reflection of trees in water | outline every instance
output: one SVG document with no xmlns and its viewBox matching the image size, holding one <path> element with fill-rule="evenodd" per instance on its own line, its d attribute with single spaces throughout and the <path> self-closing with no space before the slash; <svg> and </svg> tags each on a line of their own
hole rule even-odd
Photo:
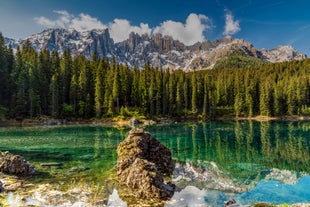
<svg viewBox="0 0 310 207">
<path fill-rule="evenodd" d="M 195 124 L 194 123 L 191 127 L 191 132 L 192 130 L 191 136 L 193 151 L 196 152 L 192 154 L 192 160 L 197 160 L 198 157 L 197 157 L 199 153 L 198 150 L 197 144 L 199 145 L 200 143 L 198 139 L 197 141 L 197 134 L 196 136 L 197 130 L 197 125 Z"/>
<path fill-rule="evenodd" d="M 310 172 L 310 146 L 309 127 L 310 123 L 304 122 L 299 123 L 295 122 L 291 123 L 283 122 L 234 122 L 228 123 L 210 122 L 199 124 L 191 124 L 177 125 L 154 130 L 159 134 L 155 136 L 165 143 L 173 152 L 173 156 L 180 161 L 185 161 L 189 160 L 194 163 L 200 160 L 214 161 L 222 168 L 232 168 L 231 166 L 239 163 L 245 168 L 254 168 L 246 170 L 260 170 L 274 168 L 286 169 L 290 170 Z"/>
<path fill-rule="evenodd" d="M 284 128 L 279 125 L 275 125 L 274 129 L 275 141 L 275 146 L 272 150 L 272 157 L 277 164 L 284 168 L 288 166 L 295 170 L 303 170 L 309 173 L 310 169 L 310 162 L 309 164 L 310 157 L 309 146 L 310 142 L 309 137 L 309 133 L 305 132 L 300 124 L 301 123 L 290 123 Z"/>
</svg>

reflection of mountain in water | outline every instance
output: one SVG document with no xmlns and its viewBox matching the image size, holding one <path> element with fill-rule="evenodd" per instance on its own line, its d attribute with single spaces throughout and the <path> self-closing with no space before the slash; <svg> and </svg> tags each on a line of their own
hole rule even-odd
<svg viewBox="0 0 310 207">
<path fill-rule="evenodd" d="M 174 173 L 174 177 L 173 182 L 180 188 L 184 188 L 189 185 L 195 186 L 201 189 L 217 190 L 222 192 L 236 194 L 234 193 L 244 192 L 249 190 L 255 187 L 258 182 L 278 181 L 283 184 L 296 184 L 303 177 L 307 176 L 307 174 L 286 170 L 281 170 L 274 168 L 269 170 L 259 171 L 254 174 L 250 175 L 248 179 L 242 180 L 238 180 L 230 177 L 229 173 L 219 170 L 218 166 L 213 162 L 209 162 L 205 161 L 200 163 L 200 166 L 194 166 L 188 162 L 184 164 L 177 163 Z"/>
<path fill-rule="evenodd" d="M 302 188 L 310 182 L 310 176 L 302 175 L 296 172 L 285 170 L 280 170 L 275 168 L 268 171 L 257 172 L 254 179 L 250 181 L 241 183 L 229 177 L 229 175 L 219 169 L 215 162 L 200 162 L 200 167 L 191 164 L 188 162 L 183 164 L 177 163 L 176 166 L 173 177 L 174 177 L 173 181 L 177 186 L 179 190 L 174 195 L 170 201 L 164 205 L 168 207 L 185 206 L 223 206 L 223 202 L 233 198 L 242 204 L 250 204 L 261 201 L 264 198 L 270 202 L 300 202 L 300 200 L 308 198 L 310 193 L 296 194 L 286 194 L 283 198 L 283 192 L 295 192 Z M 115 188 L 108 199 L 107 206 L 128 206 L 118 196 L 116 189 Z M 271 200 L 274 198 L 280 198 L 284 201 L 278 200 Z M 273 194 L 263 194 L 270 191 Z"/>
<path fill-rule="evenodd" d="M 178 188 L 184 188 L 189 185 L 192 185 L 202 189 L 216 190 L 228 193 L 237 193 L 246 190 L 237 186 L 237 183 L 233 180 L 226 174 L 219 169 L 215 162 L 207 162 L 201 163 L 200 167 L 194 166 L 188 162 L 184 164 L 177 163 L 174 172 L 173 179 L 173 183 L 177 184 Z"/>
</svg>

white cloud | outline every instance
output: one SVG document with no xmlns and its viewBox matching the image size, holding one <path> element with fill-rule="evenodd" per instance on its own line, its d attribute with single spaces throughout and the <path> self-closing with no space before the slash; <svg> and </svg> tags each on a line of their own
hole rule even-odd
<svg viewBox="0 0 310 207">
<path fill-rule="evenodd" d="M 47 28 L 72 28 L 77 30 L 78 31 L 85 31 L 95 29 L 104 29 L 107 27 L 96 18 L 94 18 L 89 15 L 81 13 L 80 15 L 76 17 L 76 16 L 70 14 L 66 11 L 62 10 L 59 11 L 54 11 L 54 13 L 58 14 L 58 15 L 57 19 L 53 20 L 49 19 L 45 17 L 39 17 L 35 18 L 36 23 L 43 26 Z"/>
<path fill-rule="evenodd" d="M 138 26 L 132 25 L 128 20 L 124 19 L 114 19 L 112 23 L 106 24 L 102 23 L 101 21 L 87 14 L 82 13 L 77 16 L 71 14 L 66 11 L 62 10 L 52 11 L 57 15 L 56 19 L 50 19 L 42 16 L 34 19 L 36 23 L 46 28 L 63 28 L 67 29 L 71 28 L 80 31 L 85 31 L 95 29 L 103 29 L 108 28 L 111 36 L 115 42 L 120 42 L 126 40 L 131 32 L 137 33 L 141 35 L 146 34 L 150 35 L 152 34 L 159 33 L 171 36 L 175 39 L 180 41 L 187 45 L 191 45 L 199 41 L 205 41 L 204 34 L 203 34 L 207 29 L 211 29 L 211 22 L 209 18 L 204 15 L 190 14 L 187 18 L 185 24 L 178 22 L 170 20 L 166 21 L 162 23 L 158 26 L 154 28 L 150 28 L 148 24 L 142 23 Z"/>
<path fill-rule="evenodd" d="M 187 17 L 186 22 L 185 24 L 181 23 L 182 22 L 177 22 L 170 20 L 164 22 L 154 29 L 153 33 L 160 33 L 164 35 L 168 35 L 182 42 L 187 45 L 191 45 L 199 41 L 203 41 L 205 40 L 203 32 L 211 28 L 211 22 L 207 16 L 194 14 L 192 13 Z"/>
<path fill-rule="evenodd" d="M 128 38 L 130 33 L 132 32 L 137 33 L 141 35 L 146 33 L 149 35 L 150 35 L 152 30 L 150 29 L 148 24 L 140 23 L 140 26 L 132 26 L 128 20 L 122 19 L 116 19 L 111 23 L 109 24 L 109 28 L 111 37 L 112 37 L 115 42 L 120 42 L 127 39 Z"/>
<path fill-rule="evenodd" d="M 237 20 L 235 21 L 233 16 L 231 12 L 229 10 L 225 10 L 226 14 L 225 15 L 225 21 L 226 19 L 225 25 L 225 29 L 223 33 L 223 35 L 232 35 L 240 31 L 241 29 L 239 23 L 239 21 Z"/>
<path fill-rule="evenodd" d="M 91 17 L 90 15 L 84 14 L 83 13 L 78 16 L 80 17 L 76 17 L 72 19 L 70 24 L 69 27 L 77 30 L 78 31 L 86 31 L 94 29 L 103 29 L 108 28 L 96 18 Z"/>
</svg>

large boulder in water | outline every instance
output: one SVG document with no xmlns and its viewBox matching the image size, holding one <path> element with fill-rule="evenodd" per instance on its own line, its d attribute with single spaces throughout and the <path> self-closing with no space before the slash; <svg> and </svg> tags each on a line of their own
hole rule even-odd
<svg viewBox="0 0 310 207">
<path fill-rule="evenodd" d="M 18 155 L 14 155 L 9 152 L 0 152 L 0 172 L 7 173 L 5 174 L 20 175 L 26 176 L 29 175 L 34 174 L 35 172 L 34 166 L 25 160 L 22 156 Z"/>
<path fill-rule="evenodd" d="M 175 186 L 172 183 L 164 181 L 164 176 L 168 177 L 172 174 L 174 167 L 174 163 L 172 159 L 170 150 L 167 148 L 154 138 L 147 132 L 142 129 L 134 129 L 129 132 L 128 136 L 124 141 L 119 144 L 117 151 L 118 155 L 117 167 L 117 172 L 120 184 L 128 187 L 133 193 L 132 193 L 135 197 L 149 199 L 168 199 L 173 195 Z"/>
</svg>

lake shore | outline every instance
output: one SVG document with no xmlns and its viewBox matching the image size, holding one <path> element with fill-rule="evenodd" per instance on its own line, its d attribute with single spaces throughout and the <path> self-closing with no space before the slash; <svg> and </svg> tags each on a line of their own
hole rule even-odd
<svg viewBox="0 0 310 207">
<path fill-rule="evenodd" d="M 39 126 L 68 125 L 81 125 L 85 124 L 102 125 L 121 127 L 130 126 L 133 119 L 141 125 L 165 124 L 167 123 L 190 122 L 195 122 L 218 121 L 256 121 L 260 122 L 277 121 L 286 121 L 291 122 L 306 121 L 310 121 L 310 116 L 304 116 L 294 115 L 273 117 L 267 116 L 241 117 L 232 116 L 226 115 L 227 116 L 212 117 L 192 116 L 170 117 L 154 117 L 148 118 L 144 117 L 125 117 L 105 118 L 97 119 L 99 118 L 83 119 L 70 118 L 62 119 L 56 119 L 49 117 L 42 117 L 20 120 L 11 119 L 5 120 L 0 120 L 0 127 L 13 126 L 23 126 L 21 127 L 30 126 Z"/>
</svg>

